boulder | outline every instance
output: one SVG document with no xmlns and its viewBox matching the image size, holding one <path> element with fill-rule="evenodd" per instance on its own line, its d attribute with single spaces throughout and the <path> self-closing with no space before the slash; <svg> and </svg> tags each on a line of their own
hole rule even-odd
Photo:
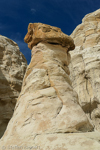
<svg viewBox="0 0 100 150">
<path fill-rule="evenodd" d="M 47 42 L 51 44 L 55 44 L 60 45 L 64 47 L 68 48 L 68 50 L 72 50 L 76 47 L 75 46 L 73 42 L 72 38 L 71 38 L 67 35 L 62 32 L 60 28 L 52 26 L 46 24 L 38 23 L 30 23 L 28 27 L 28 31 L 24 39 L 25 42 L 28 43 L 28 47 L 31 49 L 33 49 L 31 48 L 41 42 Z"/>
</svg>

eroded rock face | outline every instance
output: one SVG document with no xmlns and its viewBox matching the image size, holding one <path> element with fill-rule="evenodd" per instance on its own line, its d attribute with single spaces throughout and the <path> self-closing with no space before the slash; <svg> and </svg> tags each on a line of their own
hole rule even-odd
<svg viewBox="0 0 100 150">
<path fill-rule="evenodd" d="M 51 149 L 49 150 L 62 149 L 67 149 L 66 144 L 67 139 L 66 138 L 68 133 L 76 133 L 93 131 L 93 127 L 90 121 L 81 108 L 79 104 L 77 94 L 73 90 L 69 76 L 69 71 L 68 66 L 70 62 L 70 55 L 68 52 L 68 47 L 72 50 L 70 45 L 74 43 L 72 39 L 67 48 L 61 46 L 63 45 L 51 44 L 47 42 L 41 42 L 32 48 L 32 58 L 30 63 L 27 69 L 24 79 L 21 92 L 19 97 L 17 103 L 12 119 L 10 121 L 6 131 L 0 143 L 1 148 L 4 144 L 7 148 L 8 145 L 15 145 L 27 147 L 31 146 L 32 147 L 38 146 L 38 149 L 44 150 Z M 81 147 L 81 143 L 88 139 L 84 137 L 81 142 L 81 134 L 77 139 L 74 137 L 72 141 L 70 136 L 68 137 L 69 141 L 74 143 L 80 139 L 79 149 Z M 98 143 L 95 147 L 100 147 Z M 70 145 L 68 150 L 71 150 Z M 96 143 L 94 139 L 94 144 Z M 62 139 L 63 136 L 64 142 Z M 52 146 L 53 140 L 54 142 Z"/>
<path fill-rule="evenodd" d="M 70 52 L 72 58 L 70 66 L 70 71 L 71 75 L 70 75 L 72 82 L 73 87 L 76 92 L 78 93 L 79 101 L 80 104 L 84 111 L 91 120 L 95 127 L 95 129 L 99 130 L 100 132 L 100 9 L 88 15 L 87 15 L 83 18 L 82 22 L 83 23 L 76 27 L 76 28 L 72 34 L 71 36 L 74 40 L 76 47 L 74 51 Z"/>
<path fill-rule="evenodd" d="M 60 134 L 62 133 L 56 134 L 47 134 L 37 135 L 35 139 L 34 140 L 36 145 L 35 147 L 39 150 L 39 149 L 42 150 L 91 150 L 89 149 L 94 150 L 99 150 L 100 148 L 100 142 L 99 144 L 100 138 L 100 133 L 96 132 L 88 132 L 84 133 L 72 133 Z"/>
<path fill-rule="evenodd" d="M 25 58 L 21 52 L 20 53 L 19 48 L 17 44 L 13 41 L 5 37 L 0 35 L 0 137 L 2 136 L 10 119 L 11 119 L 14 109 L 17 99 L 21 90 L 22 81 L 24 76 L 27 65 L 26 59 Z"/>
<path fill-rule="evenodd" d="M 45 42 L 53 44 L 62 45 L 62 46 L 67 48 L 68 50 L 72 50 L 76 47 L 75 46 L 73 42 L 72 38 L 71 38 L 67 35 L 62 32 L 60 28 L 54 27 L 46 24 L 38 23 L 30 23 L 28 27 L 28 32 L 24 39 L 25 42 L 28 43 L 28 46 L 31 50 L 32 48 L 32 47 L 41 42 Z"/>
</svg>

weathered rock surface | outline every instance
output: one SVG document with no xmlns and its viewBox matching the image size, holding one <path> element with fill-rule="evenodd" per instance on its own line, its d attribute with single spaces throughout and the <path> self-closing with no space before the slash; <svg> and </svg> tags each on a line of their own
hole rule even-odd
<svg viewBox="0 0 100 150">
<path fill-rule="evenodd" d="M 56 134 L 47 134 L 37 135 L 34 140 L 35 145 L 36 145 L 35 147 L 39 150 L 39 149 L 42 150 L 99 150 L 100 148 L 100 133 L 96 132 L 90 132 L 86 133 L 74 133 L 60 134 L 62 133 Z"/>
<path fill-rule="evenodd" d="M 73 87 L 76 92 L 78 93 L 79 101 L 80 104 L 84 111 L 90 119 L 94 125 L 95 129 L 96 129 L 100 131 L 100 9 L 88 15 L 86 15 L 83 19 L 82 24 L 79 25 L 74 31 L 71 36 L 74 40 L 76 47 L 74 51 L 70 52 L 71 56 L 71 63 L 69 69 L 70 67 L 70 75 L 72 82 Z"/>
<path fill-rule="evenodd" d="M 18 45 L 15 42 L 11 40 L 6 37 L 0 35 L 0 137 L 2 136 L 10 119 L 11 119 L 16 102 L 18 97 L 21 90 L 22 81 L 24 76 L 27 65 L 26 59 L 25 58 L 21 52 L 20 53 Z"/>
<path fill-rule="evenodd" d="M 62 45 L 62 46 L 67 48 L 68 50 L 72 50 L 76 47 L 75 46 L 73 42 L 72 38 L 71 38 L 67 35 L 62 32 L 60 28 L 54 27 L 46 24 L 38 23 L 30 23 L 28 27 L 28 32 L 24 39 L 25 42 L 28 43 L 28 47 L 31 49 L 32 49 L 32 47 L 41 42 L 46 42 L 52 44 Z"/>
<path fill-rule="evenodd" d="M 31 147 L 43 150 L 73 150 L 74 146 L 78 150 L 82 149 L 84 146 L 84 150 L 88 150 L 90 148 L 93 150 L 97 150 L 100 148 L 99 139 L 99 134 L 94 133 L 86 134 L 90 131 L 93 131 L 93 127 L 91 123 L 80 106 L 78 100 L 77 94 L 73 90 L 69 76 L 69 71 L 68 66 L 70 62 L 70 55 L 67 50 L 72 50 L 70 45 L 73 45 L 73 41 L 70 37 L 72 43 L 68 42 L 68 47 L 62 47 L 62 45 L 52 44 L 48 43 L 47 41 L 38 43 L 36 46 L 32 47 L 32 58 L 30 63 L 25 74 L 21 92 L 17 102 L 15 110 L 12 118 L 9 123 L 6 131 L 0 142 L 1 149 L 4 145 L 7 149 L 7 146 L 11 145 L 15 147 L 17 145 L 16 149 L 18 150 L 20 146 L 24 147 Z M 66 40 L 69 38 L 66 36 Z M 54 35 L 52 33 L 52 38 Z M 90 146 L 91 141 L 92 145 Z"/>
</svg>

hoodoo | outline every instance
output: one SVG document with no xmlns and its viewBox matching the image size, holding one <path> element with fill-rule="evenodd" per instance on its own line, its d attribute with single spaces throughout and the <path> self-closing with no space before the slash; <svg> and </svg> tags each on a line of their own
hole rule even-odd
<svg viewBox="0 0 100 150">
<path fill-rule="evenodd" d="M 27 69 L 24 79 L 21 92 L 19 97 L 17 101 L 16 107 L 12 118 L 10 121 L 6 131 L 0 142 L 1 149 L 4 145 L 6 149 L 11 145 L 14 149 L 15 145 L 17 150 L 23 148 L 31 149 L 52 150 L 71 150 L 75 149 L 80 150 L 85 150 L 94 149 L 95 150 L 100 149 L 100 144 L 96 140 L 98 139 L 99 135 L 93 132 L 94 128 L 86 115 L 82 109 L 79 104 L 77 93 L 73 90 L 70 78 L 69 77 L 69 71 L 68 66 L 70 62 L 70 56 L 69 51 L 74 49 L 74 43 L 71 37 L 64 34 L 59 28 L 39 23 L 32 23 L 34 24 L 29 24 L 27 36 L 26 34 L 25 38 L 25 42 L 27 42 L 29 47 L 32 51 L 32 56 L 31 61 Z"/>
</svg>

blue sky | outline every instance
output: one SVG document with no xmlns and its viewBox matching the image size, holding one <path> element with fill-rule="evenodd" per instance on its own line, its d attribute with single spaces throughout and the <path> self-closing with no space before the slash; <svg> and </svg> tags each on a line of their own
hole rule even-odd
<svg viewBox="0 0 100 150">
<path fill-rule="evenodd" d="M 31 50 L 29 49 L 28 48 L 26 43 L 24 43 L 24 37 L 27 32 L 27 28 L 29 23 L 39 22 L 47 24 L 61 28 L 62 31 L 67 34 L 70 35 L 73 31 L 77 25 L 81 23 L 82 19 L 85 15 L 94 11 L 100 8 L 100 0 L 8 0 L 0 0 L 0 34 L 9 38 L 13 40 L 17 43 L 20 48 L 20 51 L 24 54 L 29 64 L 31 57 Z"/>
</svg>

